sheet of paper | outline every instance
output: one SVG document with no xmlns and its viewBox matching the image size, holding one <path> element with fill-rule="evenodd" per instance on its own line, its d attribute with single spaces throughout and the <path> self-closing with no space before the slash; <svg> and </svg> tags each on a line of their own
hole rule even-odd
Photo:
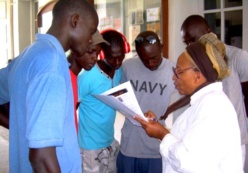
<svg viewBox="0 0 248 173">
<path fill-rule="evenodd" d="M 147 121 L 147 119 L 144 115 L 138 103 L 132 87 L 130 81 L 128 81 L 113 88 L 99 95 L 93 95 L 97 98 L 114 109 L 118 111 L 128 118 L 134 125 L 136 125 L 140 126 L 140 123 L 139 123 L 135 120 L 133 118 L 134 115 L 138 116 Z"/>
</svg>

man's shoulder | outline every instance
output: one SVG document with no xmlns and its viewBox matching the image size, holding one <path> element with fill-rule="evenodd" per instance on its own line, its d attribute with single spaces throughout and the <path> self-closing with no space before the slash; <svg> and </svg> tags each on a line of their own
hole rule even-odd
<svg viewBox="0 0 248 173">
<path fill-rule="evenodd" d="M 123 62 L 123 64 L 131 64 L 135 62 L 140 61 L 139 57 L 136 55 L 130 58 L 125 59 Z"/>
<path fill-rule="evenodd" d="M 176 65 L 176 63 L 170 59 L 165 57 L 161 57 L 163 58 L 163 61 L 167 62 L 167 63 L 172 65 Z"/>
<path fill-rule="evenodd" d="M 98 73 L 100 73 L 100 69 L 95 65 L 91 70 L 86 70 L 82 69 L 82 70 L 78 75 L 78 81 L 84 80 L 88 79 L 94 81 L 94 79 L 99 77 Z"/>
<path fill-rule="evenodd" d="M 37 49 L 41 49 L 44 51 L 42 52 L 49 53 L 64 53 L 64 50 L 61 44 L 57 38 L 52 35 L 48 34 L 36 34 L 36 39 L 34 43 L 30 45 L 32 46 L 29 47 L 36 47 L 36 49 L 39 48 Z"/>
<path fill-rule="evenodd" d="M 228 45 L 226 45 L 226 54 L 228 58 L 236 57 L 234 56 L 237 54 L 243 55 L 241 54 L 248 56 L 248 52 L 245 50 L 234 46 Z"/>
<path fill-rule="evenodd" d="M 125 60 L 124 62 L 123 60 L 122 68 L 123 70 L 127 69 L 131 70 L 129 69 L 137 68 L 137 64 L 139 64 L 139 60 L 141 63 L 141 61 L 138 56 L 133 56 L 133 57 L 126 59 Z"/>
<path fill-rule="evenodd" d="M 246 66 L 248 62 L 248 52 L 246 50 L 235 47 L 234 46 L 226 45 L 226 57 L 229 65 L 232 65 L 230 66 L 237 69 L 235 70 L 242 70 L 240 69 L 239 69 L 241 65 L 242 66 Z"/>
<path fill-rule="evenodd" d="M 33 55 L 36 57 L 41 57 L 44 59 L 52 60 L 51 59 L 51 57 L 54 57 L 58 55 L 63 55 L 65 54 L 63 49 L 61 45 L 58 40 L 55 39 L 57 38 L 44 34 L 38 34 L 40 35 L 36 35 L 36 40 L 32 44 L 25 48 L 25 50 L 19 55 L 20 57 L 24 56 L 28 56 Z"/>
</svg>

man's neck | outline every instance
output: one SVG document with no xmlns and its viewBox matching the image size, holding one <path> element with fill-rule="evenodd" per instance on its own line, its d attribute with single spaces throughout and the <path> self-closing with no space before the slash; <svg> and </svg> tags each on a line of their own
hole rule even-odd
<svg viewBox="0 0 248 173">
<path fill-rule="evenodd" d="M 82 69 L 82 68 L 77 65 L 76 63 L 72 63 L 70 67 L 69 67 L 72 72 L 77 76 L 78 76 L 78 75 Z"/>
<path fill-rule="evenodd" d="M 103 61 L 101 60 L 97 62 L 98 65 L 101 70 L 111 78 L 113 78 L 114 77 L 115 69 L 113 69 Z"/>
</svg>

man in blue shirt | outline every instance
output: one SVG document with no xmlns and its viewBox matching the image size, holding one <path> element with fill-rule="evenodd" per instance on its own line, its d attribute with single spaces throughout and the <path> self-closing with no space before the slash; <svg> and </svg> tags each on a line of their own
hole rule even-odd
<svg viewBox="0 0 248 173">
<path fill-rule="evenodd" d="M 73 105 L 73 98 L 67 61 L 64 52 L 70 49 L 79 56 L 83 55 L 92 41 L 92 35 L 96 30 L 98 23 L 97 13 L 85 0 L 76 0 L 72 1 L 64 0 L 60 0 L 55 5 L 53 11 L 53 20 L 51 26 L 46 34 L 37 34 L 35 42 L 23 51 L 16 60 L 8 73 L 8 84 L 10 104 L 10 172 L 17 172 L 22 173 L 33 172 L 73 172 L 77 173 L 81 172 L 81 161 L 75 128 L 70 128 L 74 126 Z M 0 87 L 0 98 L 4 91 L 4 87 Z M 0 100 L 1 105 L 7 100 Z"/>
<path fill-rule="evenodd" d="M 79 106 L 79 130 L 78 135 L 79 141 L 79 145 L 81 149 L 83 162 L 83 173 L 116 173 L 116 159 L 119 149 L 119 143 L 114 138 L 114 126 L 116 111 L 96 98 L 93 94 L 100 94 L 119 84 L 121 79 L 121 67 L 125 54 L 130 51 L 124 46 L 128 44 L 124 36 L 120 33 L 114 30 L 107 30 L 102 33 L 104 39 L 109 42 L 110 45 L 103 44 L 100 56 L 102 60 L 98 61 L 96 65 L 89 71 L 84 71 L 78 75 L 78 94 L 80 103 Z"/>
</svg>

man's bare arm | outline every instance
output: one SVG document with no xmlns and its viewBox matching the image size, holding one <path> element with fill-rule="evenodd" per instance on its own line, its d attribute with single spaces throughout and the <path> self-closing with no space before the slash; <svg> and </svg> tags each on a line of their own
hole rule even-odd
<svg viewBox="0 0 248 173">
<path fill-rule="evenodd" d="M 47 147 L 45 148 L 30 148 L 29 151 L 29 159 L 31 163 L 33 169 L 35 173 L 59 173 L 61 172 L 60 168 L 56 154 L 56 148 L 54 147 Z"/>
<path fill-rule="evenodd" d="M 9 101 L 8 103 L 1 105 L 0 106 L 0 125 L 8 129 L 9 129 Z"/>
<path fill-rule="evenodd" d="M 246 82 L 241 83 L 242 87 L 242 91 L 244 96 L 244 101 L 246 110 L 246 114 L 248 118 L 248 81 Z"/>
</svg>

